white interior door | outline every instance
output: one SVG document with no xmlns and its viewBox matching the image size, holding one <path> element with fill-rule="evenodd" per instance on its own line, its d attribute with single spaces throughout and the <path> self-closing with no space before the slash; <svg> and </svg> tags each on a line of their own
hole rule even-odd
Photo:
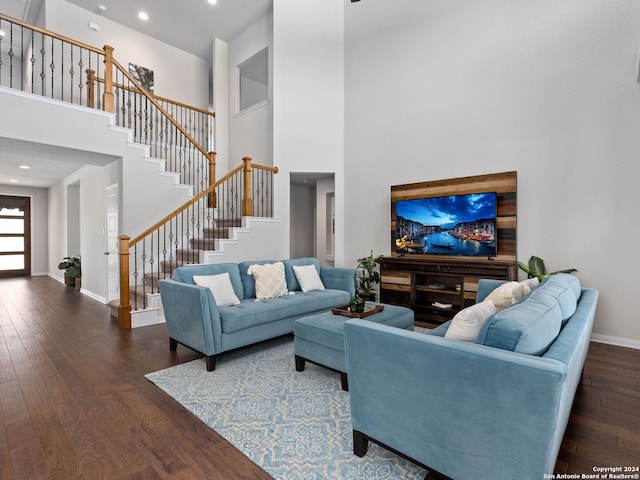
<svg viewBox="0 0 640 480">
<path fill-rule="evenodd" d="M 105 256 L 107 257 L 108 287 L 108 301 L 119 299 L 120 292 L 119 285 L 119 267 L 118 244 L 118 216 L 119 194 L 119 185 L 115 184 L 106 188 L 106 247 Z"/>
</svg>

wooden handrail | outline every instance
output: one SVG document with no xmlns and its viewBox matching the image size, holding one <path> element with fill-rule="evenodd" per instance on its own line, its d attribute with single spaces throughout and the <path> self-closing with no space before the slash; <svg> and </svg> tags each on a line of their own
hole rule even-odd
<svg viewBox="0 0 640 480">
<path fill-rule="evenodd" d="M 48 30 L 23 22 L 22 21 L 1 13 L 0 14 L 0 19 L 8 21 L 29 29 L 39 33 L 45 34 L 61 41 L 72 44 L 99 54 L 104 54 L 104 50 L 89 45 L 67 37 L 60 35 Z"/>
<path fill-rule="evenodd" d="M 252 168 L 268 171 L 277 174 L 279 170 L 278 167 L 272 167 L 255 164 L 252 164 Z"/>
<path fill-rule="evenodd" d="M 251 198 L 252 193 L 251 180 L 249 175 L 249 184 L 247 189 L 247 180 L 246 173 L 251 171 L 252 168 L 278 173 L 278 168 L 260 165 L 252 165 L 249 156 L 243 159 L 243 164 L 235 168 L 202 192 L 149 228 L 132 240 L 126 234 L 119 237 L 120 282 L 119 324 L 121 329 L 131 329 L 131 312 L 132 308 L 130 303 L 129 282 L 130 273 L 129 269 L 130 249 L 184 211 L 195 203 L 209 195 L 209 202 L 213 194 L 215 189 L 241 171 L 245 172 L 244 185 L 243 212 L 243 216 L 251 216 L 253 212 L 244 212 L 244 204 L 252 203 Z M 246 199 L 247 195 L 249 199 L 247 203 Z M 214 154 L 211 158 L 216 158 Z"/>
<path fill-rule="evenodd" d="M 208 111 L 200 108 L 196 107 L 160 96 L 150 93 L 156 100 L 165 102 L 200 113 L 208 115 L 215 117 L 215 112 Z M 136 93 L 140 89 L 130 87 L 125 85 L 114 82 L 113 87 L 118 88 Z M 101 83 L 105 83 L 105 79 L 98 77 L 94 77 L 94 81 Z"/>
<path fill-rule="evenodd" d="M 138 87 L 141 94 L 148 98 L 159 111 L 185 136 L 204 156 L 209 157 L 209 153 L 171 116 L 167 110 L 158 103 L 152 95 L 143 88 L 140 85 L 128 71 L 123 68 L 117 60 L 113 59 L 113 63 L 129 81 Z M 105 82 L 105 90 L 108 88 Z"/>
<path fill-rule="evenodd" d="M 129 247 L 133 246 L 141 241 L 150 234 L 159 228 L 173 218 L 212 192 L 216 188 L 234 175 L 246 168 L 246 163 L 243 163 L 228 173 L 212 185 L 171 213 L 169 214 L 129 242 Z M 279 168 L 259 165 L 253 165 L 253 167 L 274 172 L 276 174 Z"/>
</svg>

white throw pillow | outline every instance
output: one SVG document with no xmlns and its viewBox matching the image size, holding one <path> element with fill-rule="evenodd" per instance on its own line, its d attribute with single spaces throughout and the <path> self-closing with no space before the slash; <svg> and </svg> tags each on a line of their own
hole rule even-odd
<svg viewBox="0 0 640 480">
<path fill-rule="evenodd" d="M 315 266 L 313 265 L 307 265 L 303 266 L 293 265 L 293 269 L 297 280 L 300 285 L 303 292 L 306 292 L 318 290 L 324 290 L 325 288 Z"/>
<path fill-rule="evenodd" d="M 520 282 L 524 287 L 524 295 L 526 295 L 536 288 L 538 286 L 539 282 L 539 278 L 538 277 L 534 277 Z"/>
<path fill-rule="evenodd" d="M 218 307 L 234 305 L 241 303 L 234 291 L 230 278 L 229 272 L 226 272 L 221 274 L 201 276 L 194 275 L 193 278 L 196 285 L 209 288 L 211 291 Z"/>
<path fill-rule="evenodd" d="M 288 293 L 285 276 L 283 262 L 277 262 L 272 264 L 255 264 L 250 266 L 247 271 L 248 274 L 253 276 L 255 280 L 256 296 L 257 300 L 280 297 Z"/>
<path fill-rule="evenodd" d="M 486 300 L 464 309 L 457 313 L 453 319 L 445 335 L 446 338 L 454 339 L 471 342 L 475 342 L 478 336 L 480 329 L 489 317 L 496 312 L 496 308 L 493 302 Z"/>
<path fill-rule="evenodd" d="M 501 285 L 491 292 L 485 299 L 486 300 L 492 301 L 495 306 L 497 312 L 509 307 L 521 299 L 524 295 L 524 285 L 515 281 L 511 281 Z"/>
</svg>

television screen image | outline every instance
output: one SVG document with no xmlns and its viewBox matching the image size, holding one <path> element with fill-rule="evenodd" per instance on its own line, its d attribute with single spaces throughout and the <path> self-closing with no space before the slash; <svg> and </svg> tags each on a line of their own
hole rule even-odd
<svg viewBox="0 0 640 480">
<path fill-rule="evenodd" d="M 395 243 L 397 254 L 461 255 L 466 256 L 480 256 L 495 257 L 497 252 L 496 238 L 497 194 L 494 192 L 399 200 L 395 202 L 396 217 Z"/>
</svg>

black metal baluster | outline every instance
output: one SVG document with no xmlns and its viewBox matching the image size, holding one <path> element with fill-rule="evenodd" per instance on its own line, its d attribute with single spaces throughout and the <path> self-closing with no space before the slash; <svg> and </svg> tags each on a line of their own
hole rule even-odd
<svg viewBox="0 0 640 480">
<path fill-rule="evenodd" d="M 55 68 L 54 57 L 54 40 L 52 36 L 51 39 L 51 61 L 50 65 L 51 73 L 51 98 L 54 98 L 54 72 Z"/>
<path fill-rule="evenodd" d="M 72 104 L 74 95 L 73 91 L 74 73 L 73 49 L 73 45 L 71 43 L 70 46 L 70 61 L 71 67 L 69 71 L 70 77 L 70 100 Z"/>
<path fill-rule="evenodd" d="M 46 51 L 45 48 L 45 40 L 44 33 L 42 33 L 41 36 L 41 51 L 40 49 L 41 57 L 41 73 L 40 73 L 42 85 L 41 86 L 41 90 L 42 88 L 41 94 L 42 96 L 46 96 L 45 82 L 46 76 L 44 72 L 45 58 Z"/>
<path fill-rule="evenodd" d="M 141 279 L 142 287 L 142 308 L 144 309 L 146 306 L 146 263 L 147 259 L 146 248 L 146 238 L 144 238 L 142 242 L 142 253 L 141 257 L 142 271 L 142 281 Z"/>
<path fill-rule="evenodd" d="M 64 101 L 64 43 L 62 40 L 60 49 L 61 51 L 61 58 L 60 71 L 61 79 L 60 92 L 61 97 L 60 100 Z M 53 58 L 53 41 L 52 39 L 52 60 Z M 53 84 L 53 79 L 52 81 L 52 86 Z M 53 78 L 53 73 L 52 76 Z"/>
<path fill-rule="evenodd" d="M 86 81 L 86 73 L 83 69 L 84 64 L 83 63 L 83 50 L 81 47 L 79 50 L 79 55 L 78 68 L 80 73 L 79 78 L 79 83 L 78 83 L 80 99 L 80 104 L 88 104 L 84 98 L 82 94 L 83 88 L 83 80 Z M 85 76 L 83 77 L 83 72 Z M 90 51 L 89 54 L 90 56 Z"/>
<path fill-rule="evenodd" d="M 150 289 L 149 293 L 154 293 L 155 289 L 154 288 L 154 283 L 155 279 L 154 274 L 154 267 L 155 263 L 153 246 L 154 247 L 153 239 L 154 233 L 153 235 L 153 231 L 150 235 L 149 243 L 150 245 L 149 261 L 150 267 Z M 159 265 L 156 265 L 156 272 L 159 278 Z M 146 294 L 145 299 L 146 301 Z M 145 307 L 146 309 L 146 302 Z"/>
<path fill-rule="evenodd" d="M 138 286 L 138 258 L 137 251 L 138 249 L 137 244 L 134 247 L 134 270 L 133 274 L 134 278 L 134 302 L 133 309 L 137 311 L 138 305 L 138 298 L 137 300 Z M 124 288 L 130 288 L 127 284 Z"/>
<path fill-rule="evenodd" d="M 10 88 L 13 88 L 13 60 L 14 56 L 13 47 L 13 23 L 11 23 L 10 26 L 10 30 L 9 49 L 8 53 L 9 59 L 9 76 Z M 0 50 L 1 52 L 1 47 Z"/>
</svg>

